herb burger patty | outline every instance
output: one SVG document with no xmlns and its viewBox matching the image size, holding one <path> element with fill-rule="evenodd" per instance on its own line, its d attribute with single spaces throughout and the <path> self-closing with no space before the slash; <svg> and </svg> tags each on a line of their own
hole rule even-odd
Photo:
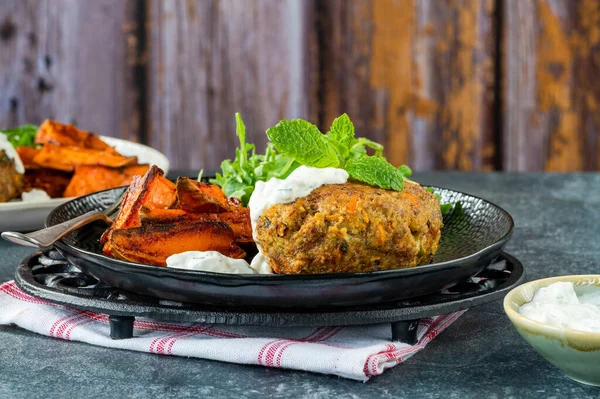
<svg viewBox="0 0 600 399">
<path fill-rule="evenodd" d="M 273 205 L 260 216 L 255 227 L 255 238 L 275 273 L 292 274 L 302 273 L 306 274 L 352 272 L 366 272 L 416 266 L 430 261 L 437 250 L 443 225 L 439 203 L 435 196 L 416 183 L 406 180 L 403 191 L 391 191 L 358 183 L 326 185 L 316 189 L 307 196 L 290 203 Z"/>
</svg>

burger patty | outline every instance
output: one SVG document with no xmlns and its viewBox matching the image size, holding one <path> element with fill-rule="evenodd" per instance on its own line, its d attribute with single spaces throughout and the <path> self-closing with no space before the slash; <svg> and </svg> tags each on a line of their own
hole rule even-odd
<svg viewBox="0 0 600 399">
<path fill-rule="evenodd" d="M 366 272 L 416 266 L 430 261 L 438 248 L 443 222 L 437 198 L 418 184 L 407 180 L 403 191 L 390 191 L 357 183 L 321 186 L 310 194 L 291 203 L 272 205 L 259 218 L 256 225 L 255 238 L 275 273 L 290 274 L 303 274 L 357 272 Z"/>
</svg>

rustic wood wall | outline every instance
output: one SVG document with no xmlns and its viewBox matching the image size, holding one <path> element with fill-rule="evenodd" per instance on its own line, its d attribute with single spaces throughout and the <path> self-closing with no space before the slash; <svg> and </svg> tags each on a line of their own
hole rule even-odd
<svg viewBox="0 0 600 399">
<path fill-rule="evenodd" d="M 416 169 L 503 170 L 598 170 L 600 166 L 600 114 L 595 111 L 600 99 L 600 0 L 110 0 L 3 0 L 0 4 L 0 126 L 37 123 L 48 117 L 72 123 L 99 133 L 145 142 L 165 152 L 177 168 L 216 168 L 221 160 L 232 156 L 235 142 L 233 113 L 241 112 L 249 129 L 249 138 L 261 148 L 265 146 L 265 129 L 283 118 L 302 117 L 314 121 L 325 131 L 335 116 L 347 111 L 360 133 L 385 144 L 387 157 L 394 163 L 408 163 Z"/>
</svg>

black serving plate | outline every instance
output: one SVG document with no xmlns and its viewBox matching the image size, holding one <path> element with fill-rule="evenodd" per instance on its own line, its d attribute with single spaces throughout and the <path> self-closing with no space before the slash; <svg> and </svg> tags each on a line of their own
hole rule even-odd
<svg viewBox="0 0 600 399">
<path fill-rule="evenodd" d="M 342 326 L 391 322 L 391 340 L 413 344 L 417 342 L 417 327 L 420 319 L 454 312 L 480 305 L 503 297 L 509 290 L 522 283 L 525 277 L 523 267 L 517 259 L 502 252 L 495 261 L 474 277 L 445 290 L 422 296 L 379 304 L 334 308 L 303 309 L 299 308 L 283 309 L 265 309 L 246 306 L 233 308 L 169 301 L 133 293 L 114 288 L 85 274 L 69 263 L 55 250 L 32 253 L 20 263 L 15 274 L 15 282 L 23 290 L 34 297 L 75 308 L 109 315 L 110 336 L 115 339 L 131 338 L 134 333 L 134 321 L 136 317 L 141 317 L 170 322 L 197 322 L 213 324 L 248 325 L 275 327 L 295 327 Z"/>
<path fill-rule="evenodd" d="M 367 273 L 353 273 L 310 275 L 240 275 L 173 269 L 117 260 L 103 255 L 99 239 L 106 226 L 100 222 L 88 225 L 70 234 L 57 243 L 56 247 L 68 261 L 86 273 L 114 287 L 141 294 L 182 302 L 197 303 L 231 307 L 253 306 L 271 308 L 330 308 L 381 303 L 428 294 L 453 286 L 477 274 L 496 259 L 511 236 L 514 224 L 510 215 L 500 207 L 480 198 L 448 189 L 434 188 L 435 192 L 441 195 L 443 202 L 461 202 L 462 209 L 445 217 L 440 246 L 432 263 L 416 267 Z M 60 223 L 89 211 L 105 209 L 117 200 L 125 188 L 118 188 L 103 191 L 77 198 L 58 207 L 49 214 L 46 225 L 50 226 Z"/>
</svg>

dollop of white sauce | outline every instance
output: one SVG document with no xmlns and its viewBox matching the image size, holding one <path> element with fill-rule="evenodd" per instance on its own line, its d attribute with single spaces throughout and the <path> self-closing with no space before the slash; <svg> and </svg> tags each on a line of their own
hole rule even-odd
<svg viewBox="0 0 600 399">
<path fill-rule="evenodd" d="M 259 274 L 274 274 L 266 256 L 261 252 L 259 247 L 259 252 L 252 260 L 250 267 L 254 270 Z"/>
<path fill-rule="evenodd" d="M 304 166 L 299 166 L 285 180 L 273 178 L 265 182 L 258 181 L 249 202 L 250 213 L 253 235 L 255 231 L 255 227 L 259 217 L 266 209 L 273 205 L 292 202 L 299 198 L 309 195 L 314 189 L 327 184 L 342 184 L 347 182 L 349 175 L 345 170 L 334 168 L 316 168 Z M 267 258 L 262 252 L 260 247 L 257 243 L 259 252 L 249 265 L 244 259 L 234 259 L 223 255 L 215 251 L 189 251 L 167 257 L 167 267 L 223 273 L 246 274 L 273 274 Z"/>
<path fill-rule="evenodd" d="M 249 202 L 250 213 L 252 226 L 254 232 L 257 221 L 264 211 L 273 205 L 293 202 L 297 199 L 308 195 L 314 190 L 324 185 L 331 184 L 342 184 L 347 182 L 349 175 L 345 170 L 336 168 L 317 168 L 305 166 L 300 166 L 295 170 L 285 179 L 272 178 L 266 182 L 258 181 Z"/>
<path fill-rule="evenodd" d="M 191 270 L 237 274 L 258 274 L 244 259 L 236 259 L 223 255 L 216 251 L 188 251 L 182 253 L 169 256 L 166 261 L 167 267 Z"/>
<path fill-rule="evenodd" d="M 545 287 L 543 287 L 537 290 L 532 300 L 519 308 L 519 313 L 524 316 L 538 322 L 562 328 L 566 328 L 590 332 L 600 332 L 600 288 L 595 292 L 590 292 L 578 296 L 574 289 L 574 285 L 570 282 L 557 282 Z"/>
<path fill-rule="evenodd" d="M 24 174 L 25 170 L 24 166 L 16 150 L 13 146 L 8 140 L 5 134 L 0 133 L 0 150 L 4 150 L 6 155 L 12 160 L 15 166 L 16 172 L 20 174 Z"/>
<path fill-rule="evenodd" d="M 50 200 L 51 198 L 44 190 L 38 189 L 33 189 L 27 192 L 22 192 L 21 197 L 23 202 L 30 202 L 41 201 Z"/>
</svg>

